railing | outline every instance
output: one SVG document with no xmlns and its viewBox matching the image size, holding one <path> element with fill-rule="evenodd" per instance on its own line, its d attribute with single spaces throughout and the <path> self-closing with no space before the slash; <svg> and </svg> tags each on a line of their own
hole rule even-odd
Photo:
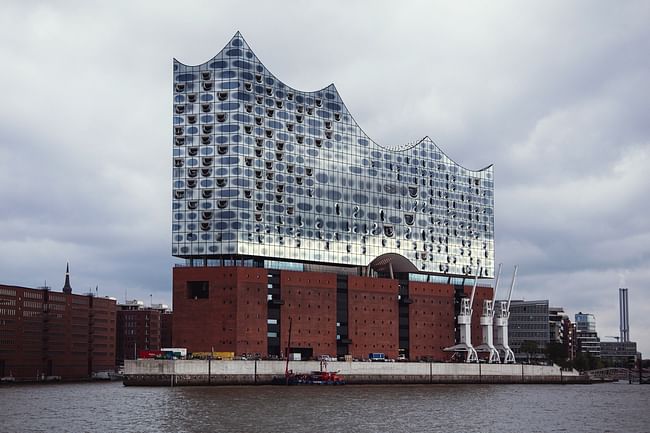
<svg viewBox="0 0 650 433">
<path fill-rule="evenodd" d="M 638 369 L 630 369 L 609 367 L 611 368 L 605 368 L 587 371 L 584 373 L 592 380 L 599 381 L 597 380 L 605 381 L 628 380 L 634 382 L 639 382 L 639 373 Z M 650 369 L 643 369 L 641 375 L 645 382 L 650 376 Z"/>
</svg>

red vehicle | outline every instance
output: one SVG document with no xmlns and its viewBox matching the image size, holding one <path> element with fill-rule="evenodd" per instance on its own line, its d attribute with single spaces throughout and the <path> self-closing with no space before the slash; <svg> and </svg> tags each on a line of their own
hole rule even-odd
<svg viewBox="0 0 650 433">
<path fill-rule="evenodd" d="M 313 371 L 309 374 L 298 374 L 288 371 L 286 378 L 286 383 L 289 385 L 311 384 L 316 385 L 344 385 L 345 383 L 344 377 L 336 372 L 320 371 Z"/>
<path fill-rule="evenodd" d="M 159 359 L 163 356 L 163 352 L 159 350 L 140 350 L 138 354 L 138 358 L 141 359 Z"/>
</svg>

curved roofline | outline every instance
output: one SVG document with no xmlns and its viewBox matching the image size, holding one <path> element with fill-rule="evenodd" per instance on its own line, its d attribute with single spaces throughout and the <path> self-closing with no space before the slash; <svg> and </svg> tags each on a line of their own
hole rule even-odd
<svg viewBox="0 0 650 433">
<path fill-rule="evenodd" d="M 393 272 L 404 273 L 419 272 L 417 266 L 409 259 L 401 254 L 393 252 L 390 252 L 379 255 L 372 260 L 367 264 L 375 271 L 381 271 L 384 267 L 389 266 Z"/>
<path fill-rule="evenodd" d="M 414 148 L 427 139 L 447 158 L 459 167 L 472 172 L 480 172 L 485 171 L 491 168 L 494 164 L 490 164 L 478 170 L 468 168 L 458 162 L 452 158 L 432 139 L 427 135 L 414 142 L 392 146 L 384 145 L 378 142 L 371 137 L 358 122 L 352 112 L 344 101 L 342 96 L 334 84 L 332 84 L 340 98 L 341 102 L 359 129 L 377 146 L 385 150 L 393 152 L 401 152 Z"/>
<path fill-rule="evenodd" d="M 458 166 L 468 171 L 476 173 L 486 171 L 493 167 L 492 163 L 480 169 L 470 169 L 459 163 L 453 159 L 433 140 L 427 135 L 417 141 L 399 145 L 391 146 L 383 145 L 372 138 L 363 128 L 349 109 L 344 101 L 342 96 L 333 82 L 326 86 L 320 89 L 309 91 L 300 90 L 287 84 L 278 78 L 255 53 L 243 36 L 239 31 L 238 30 L 228 42 L 217 54 L 205 62 L 194 65 L 188 65 L 173 57 L 173 61 L 187 67 L 199 67 L 207 64 L 213 61 L 235 38 L 239 38 L 243 41 L 244 45 L 248 47 L 253 55 L 269 74 L 276 80 L 293 91 L 301 92 L 311 94 L 324 91 L 329 88 L 333 88 L 335 92 L 339 97 L 341 103 L 355 124 L 372 143 L 384 150 L 395 152 L 400 152 L 412 149 L 428 139 L 445 157 Z"/>
<path fill-rule="evenodd" d="M 252 49 L 250 49 L 254 56 L 265 69 L 271 74 L 273 78 L 287 87 L 291 90 L 306 93 L 314 93 L 321 92 L 333 86 L 336 91 L 336 93 L 340 95 L 333 82 L 324 87 L 316 90 L 308 91 L 298 89 L 289 85 L 282 80 L 277 77 L 255 53 Z M 226 48 L 224 46 L 218 53 L 208 60 L 202 63 L 194 65 L 189 65 L 182 62 L 175 58 L 172 59 L 181 65 L 188 67 L 197 67 L 205 65 L 211 62 L 216 59 L 219 54 Z M 249 49 L 251 47 L 248 43 L 238 30 L 234 36 L 230 39 L 226 45 L 227 46 L 237 37 L 241 38 L 245 45 L 247 45 Z"/>
</svg>

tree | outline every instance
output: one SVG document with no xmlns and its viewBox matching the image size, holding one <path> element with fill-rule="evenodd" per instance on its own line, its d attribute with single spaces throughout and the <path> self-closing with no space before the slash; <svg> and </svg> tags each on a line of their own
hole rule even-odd
<svg viewBox="0 0 650 433">
<path fill-rule="evenodd" d="M 603 368 L 604 364 L 602 360 L 598 357 L 594 357 L 591 353 L 587 352 L 585 353 L 581 352 L 577 354 L 573 364 L 576 369 L 580 371 L 593 370 Z"/>
<path fill-rule="evenodd" d="M 567 357 L 567 350 L 565 346 L 561 343 L 555 342 L 550 342 L 546 347 L 546 355 L 550 361 L 564 367 L 568 366 Z"/>
<path fill-rule="evenodd" d="M 538 346 L 537 342 L 529 340 L 525 340 L 527 341 L 523 341 L 520 347 L 520 352 L 528 354 L 527 355 L 527 359 L 530 364 L 530 355 L 538 352 Z"/>
<path fill-rule="evenodd" d="M 579 371 L 584 371 L 588 369 L 589 365 L 587 357 L 584 353 L 580 352 L 578 353 L 577 353 L 573 363 L 575 369 Z"/>
</svg>

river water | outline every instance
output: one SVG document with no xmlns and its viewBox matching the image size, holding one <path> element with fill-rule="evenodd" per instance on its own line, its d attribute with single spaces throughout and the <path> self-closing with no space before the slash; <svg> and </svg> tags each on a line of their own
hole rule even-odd
<svg viewBox="0 0 650 433">
<path fill-rule="evenodd" d="M 7 432 L 251 432 L 311 433 L 350 432 L 622 432 L 650 432 L 650 386 L 622 383 L 586 385 L 460 385 L 348 386 L 338 387 L 316 386 L 288 387 L 279 386 L 211 387 L 124 387 L 120 382 L 92 383 L 0 386 L 0 432 Z"/>
</svg>

